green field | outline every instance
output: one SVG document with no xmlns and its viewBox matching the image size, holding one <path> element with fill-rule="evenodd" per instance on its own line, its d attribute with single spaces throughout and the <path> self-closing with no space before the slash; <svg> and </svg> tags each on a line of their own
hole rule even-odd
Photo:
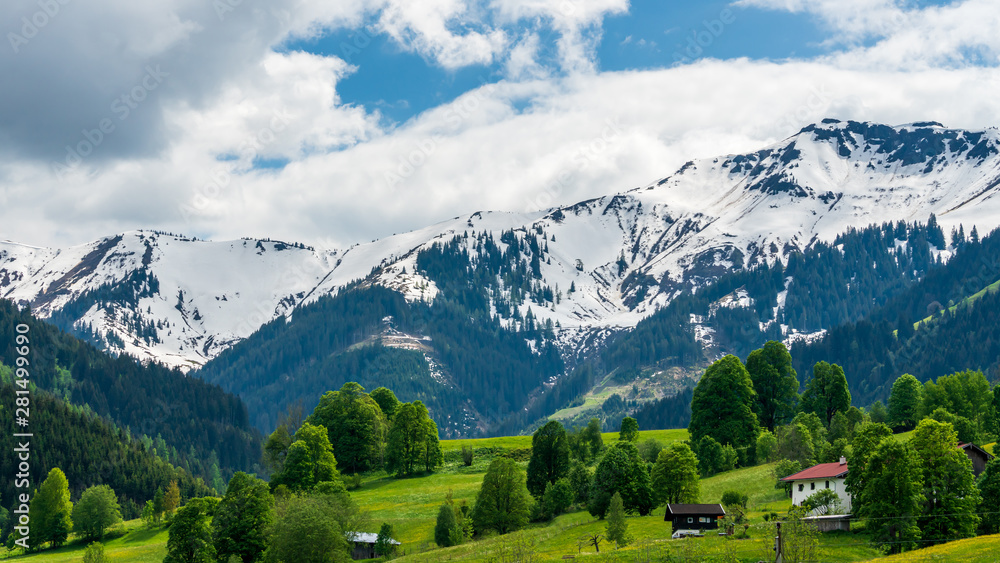
<svg viewBox="0 0 1000 563">
<path fill-rule="evenodd" d="M 702 538 L 670 540 L 671 528 L 664 520 L 663 506 L 647 517 L 629 517 L 629 530 L 636 540 L 623 550 L 602 542 L 600 555 L 580 540 L 588 534 L 604 532 L 605 524 L 581 509 L 565 514 L 546 524 L 533 524 L 516 534 L 480 539 L 456 547 L 440 549 L 433 543 L 433 529 L 438 509 L 449 493 L 456 502 L 473 502 L 487 467 L 494 456 L 514 453 L 517 460 L 530 445 L 530 436 L 504 438 L 442 441 L 446 465 L 433 474 L 406 479 L 395 479 L 382 474 L 364 475 L 362 487 L 351 494 L 355 500 L 370 516 L 366 531 L 376 532 L 384 521 L 392 524 L 403 549 L 400 562 L 485 561 L 490 554 L 520 542 L 538 555 L 540 561 L 562 561 L 566 558 L 586 556 L 588 561 L 611 561 L 630 562 L 663 560 L 667 554 L 688 560 L 704 556 L 731 561 L 771 560 L 774 530 L 763 518 L 769 512 L 785 513 L 791 504 L 780 489 L 774 489 L 773 464 L 726 472 L 701 481 L 701 503 L 717 503 L 727 489 L 749 494 L 749 538 L 740 540 L 709 534 Z M 168 532 L 144 530 L 137 520 L 125 523 L 118 537 L 105 543 L 109 561 L 158 562 L 164 559 Z M 1000 545 L 1000 536 L 989 536 L 911 552 L 890 560 L 974 560 L 995 554 Z M 881 554 L 868 544 L 863 534 L 837 533 L 821 535 L 815 558 L 821 561 L 867 561 L 877 559 Z M 74 543 L 60 549 L 27 556 L 14 556 L 7 559 L 37 563 L 82 561 L 83 543 Z M 686 439 L 686 430 L 641 431 L 639 442 L 653 437 L 667 444 Z M 464 445 L 476 451 L 472 466 L 464 467 L 459 452 Z M 617 439 L 617 433 L 603 434 L 607 444 Z M 909 434 L 900 434 L 896 438 L 906 440 Z"/>
</svg>

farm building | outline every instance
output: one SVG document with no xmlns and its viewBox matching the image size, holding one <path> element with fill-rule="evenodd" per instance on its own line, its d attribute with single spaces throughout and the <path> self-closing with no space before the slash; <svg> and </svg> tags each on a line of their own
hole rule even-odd
<svg viewBox="0 0 1000 563">
<path fill-rule="evenodd" d="M 783 478 L 782 481 L 792 483 L 792 501 L 794 506 L 801 506 L 803 501 L 816 492 L 823 489 L 830 489 L 837 494 L 841 502 L 841 507 L 844 512 L 851 512 L 851 495 L 846 491 L 845 480 L 848 473 L 846 458 L 841 457 L 839 462 L 819 464 Z"/>
<path fill-rule="evenodd" d="M 371 559 L 376 557 L 375 546 L 378 536 L 376 533 L 348 532 L 346 535 L 348 540 L 352 545 L 352 559 L 357 560 Z M 393 545 L 397 546 L 401 544 L 394 540 L 389 540 Z"/>
<path fill-rule="evenodd" d="M 672 522 L 672 531 L 687 529 L 719 529 L 718 520 L 724 517 L 726 513 L 721 504 L 668 504 L 664 520 Z"/>
<path fill-rule="evenodd" d="M 957 446 L 963 450 L 972 462 L 974 475 L 978 478 L 981 473 L 985 470 L 987 464 L 994 456 L 972 443 L 961 443 Z"/>
</svg>

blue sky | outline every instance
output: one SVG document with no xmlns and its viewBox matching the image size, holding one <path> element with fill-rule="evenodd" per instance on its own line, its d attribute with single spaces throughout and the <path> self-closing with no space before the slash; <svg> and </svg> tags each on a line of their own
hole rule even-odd
<svg viewBox="0 0 1000 563">
<path fill-rule="evenodd" d="M 734 6 L 730 0 L 631 0 L 627 13 L 607 16 L 599 27 L 600 40 L 595 54 L 597 70 L 604 71 L 649 70 L 687 63 L 699 58 L 731 59 L 742 58 L 768 60 L 807 59 L 830 53 L 844 45 L 824 45 L 835 33 L 812 13 Z M 425 110 L 447 103 L 466 91 L 504 77 L 501 63 L 468 66 L 453 70 L 444 68 L 431 58 L 406 50 L 387 36 L 374 30 L 375 17 L 370 17 L 363 26 L 329 32 L 317 38 L 290 41 L 281 46 L 283 50 L 300 50 L 321 55 L 342 57 L 358 69 L 337 85 L 342 102 L 379 110 L 389 124 L 401 123 Z M 553 30 L 542 30 L 542 58 L 557 67 Z M 915 7 L 950 5 L 952 0 L 915 0 L 908 3 Z M 517 28 L 511 25 L 508 30 L 516 33 Z"/>
</svg>

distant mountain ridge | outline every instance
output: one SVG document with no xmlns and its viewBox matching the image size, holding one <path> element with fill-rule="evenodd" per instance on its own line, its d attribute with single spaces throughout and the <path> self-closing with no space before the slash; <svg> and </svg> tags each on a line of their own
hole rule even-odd
<svg viewBox="0 0 1000 563">
<path fill-rule="evenodd" d="M 314 249 L 301 244 L 256 240 L 208 242 L 152 231 L 128 232 L 67 249 L 47 249 L 0 241 L 0 296 L 31 307 L 36 314 L 90 335 L 108 349 L 186 369 L 198 367 L 256 331 L 259 326 L 357 281 L 399 291 L 410 301 L 433 301 L 443 289 L 417 265 L 418 255 L 434 246 L 454 243 L 471 264 L 483 260 L 491 243 L 506 259 L 522 261 L 529 272 L 520 291 L 501 275 L 490 289 L 491 308 L 504 324 L 522 324 L 530 309 L 533 321 L 554 323 L 556 336 L 566 351 L 577 349 L 604 333 L 629 329 L 687 289 L 698 287 L 730 271 L 781 260 L 820 241 L 830 241 L 850 227 L 890 221 L 924 221 L 934 213 L 945 232 L 960 224 L 986 231 L 1000 225 L 1000 131 L 964 131 L 927 121 L 898 127 L 850 121 L 825 120 L 758 152 L 689 162 L 676 173 L 639 188 L 562 207 L 530 213 L 477 212 L 415 231 L 340 250 Z M 933 250 L 944 261 L 951 255 L 948 247 Z M 523 247 L 510 259 L 512 245 Z"/>
</svg>

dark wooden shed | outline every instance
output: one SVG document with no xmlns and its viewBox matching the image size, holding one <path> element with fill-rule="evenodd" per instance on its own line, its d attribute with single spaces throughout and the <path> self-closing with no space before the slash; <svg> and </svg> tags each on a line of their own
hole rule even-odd
<svg viewBox="0 0 1000 563">
<path fill-rule="evenodd" d="M 977 477 L 985 470 L 987 464 L 994 456 L 972 443 L 961 443 L 957 446 L 963 450 L 972 462 L 974 475 Z"/>
<path fill-rule="evenodd" d="M 672 530 L 693 529 L 699 530 L 712 529 L 719 529 L 719 520 L 727 514 L 721 504 L 668 504 L 664 520 L 672 522 Z"/>
</svg>

